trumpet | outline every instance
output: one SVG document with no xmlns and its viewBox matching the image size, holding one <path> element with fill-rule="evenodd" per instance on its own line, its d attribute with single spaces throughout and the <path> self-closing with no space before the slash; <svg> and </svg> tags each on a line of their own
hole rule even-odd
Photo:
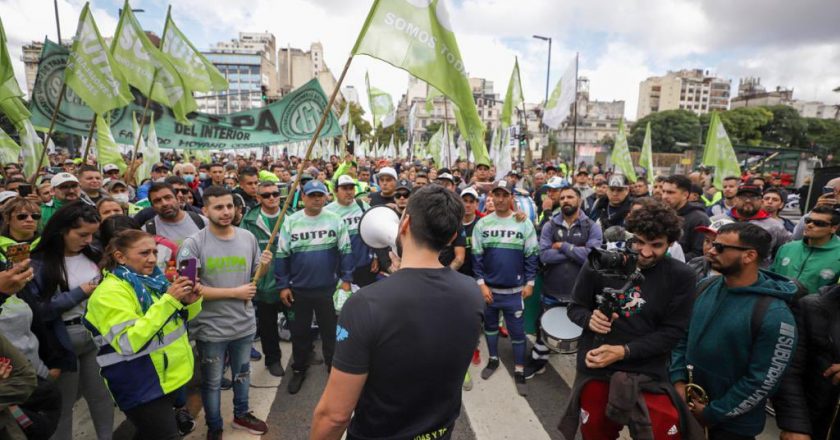
<svg viewBox="0 0 840 440">
<path fill-rule="evenodd" d="M 688 382 L 685 387 L 686 399 L 689 406 L 692 406 L 695 400 L 704 405 L 709 404 L 709 398 L 707 392 L 699 385 L 694 382 L 693 372 L 694 366 L 690 364 L 686 366 L 688 377 Z"/>
</svg>

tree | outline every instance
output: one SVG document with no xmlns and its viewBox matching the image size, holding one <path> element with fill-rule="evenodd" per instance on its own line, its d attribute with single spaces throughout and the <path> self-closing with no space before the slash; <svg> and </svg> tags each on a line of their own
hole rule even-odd
<svg viewBox="0 0 840 440">
<path fill-rule="evenodd" d="M 810 146 L 806 135 L 807 124 L 795 109 L 789 106 L 783 105 L 765 107 L 774 114 L 771 122 L 761 128 L 762 141 L 766 144 L 771 144 L 783 147 L 806 148 Z"/>
<path fill-rule="evenodd" d="M 644 140 L 646 123 L 651 122 L 652 147 L 654 152 L 680 152 L 684 149 L 675 144 L 680 143 L 692 144 L 700 142 L 700 121 L 696 114 L 686 110 L 668 110 L 650 114 L 640 119 L 631 127 L 628 139 L 629 144 L 635 146 L 641 146 Z"/>
<path fill-rule="evenodd" d="M 832 152 L 835 156 L 840 154 L 840 121 L 827 119 L 811 118 L 804 118 L 806 125 L 806 135 L 809 145 Z"/>
<path fill-rule="evenodd" d="M 729 137 L 733 144 L 744 144 L 757 146 L 762 144 L 762 129 L 770 123 L 773 119 L 773 113 L 766 107 L 742 107 L 720 113 L 720 118 Z M 700 116 L 700 122 L 703 127 L 708 127 L 711 116 L 710 114 L 704 114 Z"/>
<path fill-rule="evenodd" d="M 359 104 L 353 102 L 345 101 L 345 104 L 340 106 L 339 115 L 343 114 L 345 105 L 350 105 L 350 119 L 357 131 L 360 135 L 362 140 L 370 140 L 372 128 L 370 122 L 364 119 L 365 111 Z"/>
</svg>

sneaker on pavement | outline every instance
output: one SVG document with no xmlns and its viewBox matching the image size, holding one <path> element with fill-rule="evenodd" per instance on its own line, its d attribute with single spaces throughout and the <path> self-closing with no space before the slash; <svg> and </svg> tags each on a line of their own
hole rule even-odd
<svg viewBox="0 0 840 440">
<path fill-rule="evenodd" d="M 526 379 L 530 379 L 539 374 L 545 373 L 547 361 L 540 359 L 531 359 L 529 363 L 525 366 L 524 371 L 524 375 Z"/>
<path fill-rule="evenodd" d="M 288 384 L 287 391 L 288 389 L 289 394 L 296 394 L 300 389 L 305 378 L 306 372 L 304 371 L 297 371 L 293 370 L 293 375 L 291 379 Z"/>
<path fill-rule="evenodd" d="M 481 374 L 481 378 L 485 380 L 489 379 L 489 378 L 496 370 L 500 366 L 500 362 L 498 358 L 493 358 L 491 357 L 488 362 L 484 369 L 482 370 Z"/>
<path fill-rule="evenodd" d="M 470 391 L 473 387 L 473 383 L 470 376 L 469 372 L 467 372 L 464 379 L 463 385 L 463 389 L 466 391 Z"/>
<path fill-rule="evenodd" d="M 472 359 L 472 364 L 476 365 L 480 365 L 481 361 L 481 357 L 480 350 L 476 348 L 474 351 Z"/>
<path fill-rule="evenodd" d="M 234 429 L 244 430 L 252 434 L 257 435 L 265 434 L 268 430 L 267 424 L 263 421 L 255 417 L 251 411 L 245 414 L 234 418 L 232 425 Z"/>
<path fill-rule="evenodd" d="M 527 396 L 527 385 L 525 376 L 523 372 L 514 372 L 514 379 L 517 391 L 519 395 L 523 396 Z"/>
<path fill-rule="evenodd" d="M 186 408 L 175 408 L 175 417 L 178 428 L 181 436 L 185 436 L 191 432 L 195 429 L 196 423 L 194 419 L 191 415 Z"/>
<path fill-rule="evenodd" d="M 214 431 L 208 430 L 207 433 L 206 439 L 209 440 L 223 440 L 223 430 L 218 430 Z"/>
<path fill-rule="evenodd" d="M 283 377 L 285 373 L 281 363 L 277 362 L 267 366 L 267 368 L 269 372 L 272 376 L 279 377 Z"/>
<path fill-rule="evenodd" d="M 220 387 L 221 390 L 228 390 L 232 388 L 232 380 L 225 377 L 224 376 L 221 380 Z"/>
<path fill-rule="evenodd" d="M 252 346 L 250 356 L 251 361 L 258 361 L 262 359 L 262 354 Z"/>
</svg>

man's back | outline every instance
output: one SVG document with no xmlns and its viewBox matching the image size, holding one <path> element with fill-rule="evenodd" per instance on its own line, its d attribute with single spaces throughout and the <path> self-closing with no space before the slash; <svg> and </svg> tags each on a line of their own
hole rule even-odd
<svg viewBox="0 0 840 440">
<path fill-rule="evenodd" d="M 342 310 L 337 331 L 337 346 L 333 364 L 339 370 L 353 374 L 369 374 L 348 432 L 348 438 L 424 438 L 424 434 L 435 434 L 447 438 L 460 411 L 462 382 L 478 338 L 484 310 L 484 302 L 478 287 L 473 280 L 450 269 L 409 269 L 402 269 L 387 279 L 364 288 L 350 298 Z"/>
</svg>

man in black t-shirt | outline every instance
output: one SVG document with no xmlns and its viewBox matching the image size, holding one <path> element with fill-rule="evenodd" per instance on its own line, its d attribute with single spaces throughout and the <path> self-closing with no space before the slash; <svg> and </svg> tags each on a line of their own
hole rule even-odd
<svg viewBox="0 0 840 440">
<path fill-rule="evenodd" d="M 461 192 L 461 198 L 463 202 L 465 210 L 464 216 L 462 222 L 465 238 L 465 253 L 464 262 L 458 270 L 461 273 L 474 278 L 471 254 L 472 242 L 471 244 L 473 230 L 481 215 L 478 211 L 479 197 L 477 191 L 472 187 L 468 187 Z"/>
<path fill-rule="evenodd" d="M 455 238 L 465 209 L 454 193 L 435 184 L 422 188 L 412 195 L 400 225 L 397 246 L 402 255 L 401 269 L 388 278 L 363 288 L 352 296 L 343 307 L 337 329 L 337 344 L 328 384 L 314 412 L 311 439 L 339 439 L 348 427 L 347 439 L 420 438 L 449 439 L 461 407 L 461 387 L 474 347 L 478 340 L 484 309 L 483 297 L 472 279 L 441 265 L 438 260 L 440 250 Z M 411 310 L 412 319 L 406 319 L 406 310 Z"/>
</svg>

